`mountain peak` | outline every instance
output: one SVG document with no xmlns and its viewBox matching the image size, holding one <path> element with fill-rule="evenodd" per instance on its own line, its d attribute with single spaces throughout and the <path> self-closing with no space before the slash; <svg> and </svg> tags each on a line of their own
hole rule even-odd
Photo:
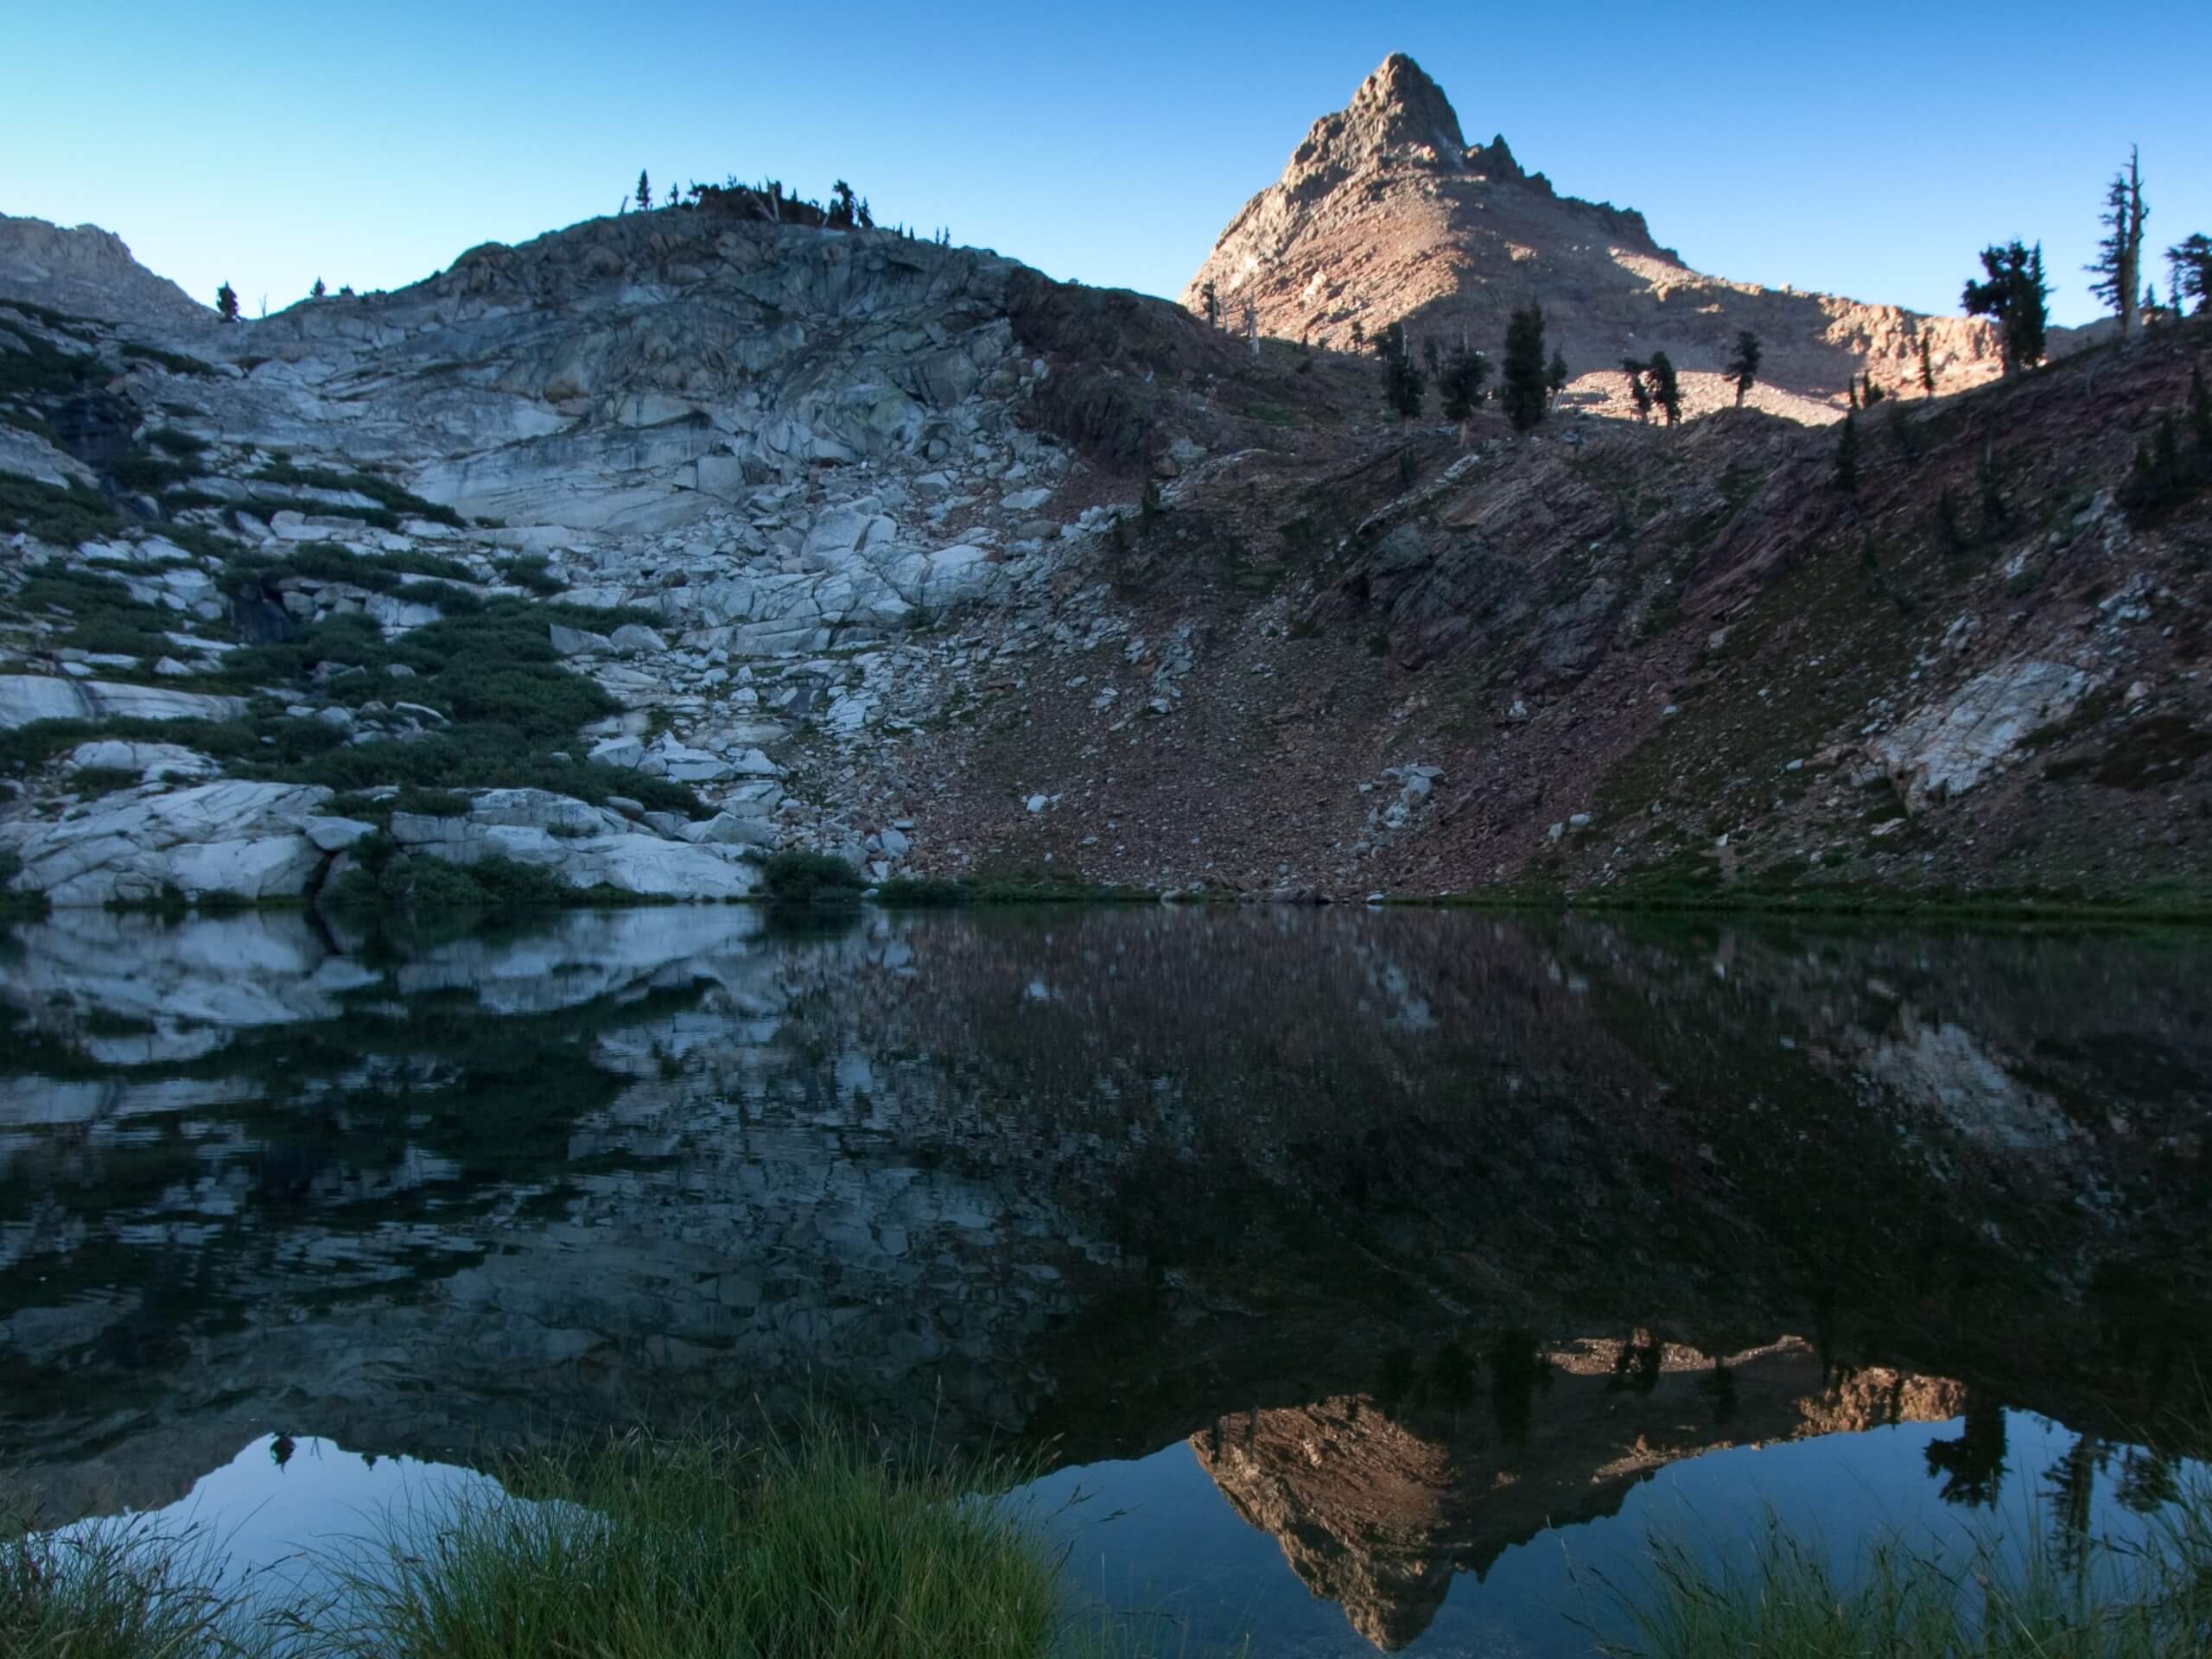
<svg viewBox="0 0 2212 1659">
<path fill-rule="evenodd" d="M 1440 86 L 1408 54 L 1394 52 L 1363 81 L 1344 113 L 1350 135 L 1365 142 L 1363 146 L 1372 150 L 1396 149 L 1407 146 L 1425 146 L 1436 151 L 1440 158 L 1456 161 L 1466 148 L 1458 117 Z"/>
</svg>

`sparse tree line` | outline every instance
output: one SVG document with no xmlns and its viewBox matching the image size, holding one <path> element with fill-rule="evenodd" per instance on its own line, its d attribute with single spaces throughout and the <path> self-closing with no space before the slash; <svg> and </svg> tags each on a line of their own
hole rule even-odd
<svg viewBox="0 0 2212 1659">
<path fill-rule="evenodd" d="M 2163 307 L 2145 269 L 2145 226 L 2151 212 L 2145 200 L 2139 152 L 2132 148 L 2129 160 L 2107 186 L 2097 257 L 2087 269 L 2092 290 L 2116 316 L 2123 350 L 2139 329 L 2212 312 L 2212 236 L 2194 232 L 2165 249 L 2169 297 Z M 1982 276 L 1966 282 L 1961 298 L 1967 315 L 1990 317 L 1999 330 L 2003 372 L 2007 378 L 2036 368 L 2047 357 L 2049 293 L 2040 242 L 2030 247 L 2017 239 L 1981 251 Z M 2152 439 L 2139 444 L 2121 498 L 2133 511 L 2147 517 L 2165 510 L 2212 480 L 2212 411 L 2200 370 L 2193 370 L 2186 416 L 2190 439 L 2186 448 L 2173 410 L 2163 412 Z M 1847 495 L 1857 492 L 1859 439 L 1853 411 L 1879 400 L 1883 391 L 1866 377 L 1863 392 L 1852 388 L 1835 455 L 1834 482 Z M 1932 396 L 1936 385 L 1926 334 L 1920 340 L 1919 378 L 1923 391 Z M 1939 517 L 1948 527 L 1955 513 L 1947 496 Z M 1985 480 L 1985 518 L 1989 518 L 1989 484 Z"/>
<path fill-rule="evenodd" d="M 618 216 L 632 213 L 704 208 L 742 219 L 804 225 L 837 230 L 888 230 L 911 241 L 917 237 L 913 227 L 903 225 L 879 228 L 868 198 L 857 194 L 844 179 L 834 181 L 828 202 L 787 194 L 781 181 L 764 180 L 757 184 L 743 184 L 732 174 L 721 186 L 693 181 L 681 190 L 672 186 L 657 197 L 648 169 L 641 168 L 633 189 L 623 196 L 617 208 Z M 235 323 L 241 315 L 238 294 L 226 279 L 217 290 L 217 309 L 220 321 Z M 329 296 L 324 279 L 318 276 L 308 298 L 320 302 Z M 937 245 L 951 245 L 950 230 L 940 227 L 927 238 Z M 352 285 L 340 288 L 338 297 L 355 297 Z"/>
<path fill-rule="evenodd" d="M 1419 418 L 1428 384 L 1436 385 L 1444 418 L 1464 423 L 1487 395 L 1501 404 L 1517 430 L 1531 430 L 1550 411 L 1570 378 L 1563 356 L 1555 351 L 1545 359 L 1541 309 L 1533 302 L 1510 314 L 1503 371 L 1495 391 L 1485 391 L 1491 368 L 1486 357 L 1461 343 L 1447 354 L 1433 337 L 1422 342 L 1417 367 L 1402 323 L 1393 321 L 1370 338 L 1359 318 L 1348 329 L 1353 352 L 1371 349 L 1382 361 L 1384 404 L 1403 421 Z M 2212 312 L 2212 237 L 2193 232 L 2165 250 L 2169 296 L 2163 307 L 2144 270 L 2144 226 L 2148 217 L 2138 157 L 2133 152 L 2107 188 L 2098 259 L 2089 268 L 2093 289 L 2118 315 L 2124 341 L 2139 325 Z M 2017 373 L 2043 362 L 2048 347 L 2048 294 L 2041 245 L 2014 241 L 1982 251 L 1982 276 L 1965 283 L 1961 302 L 1967 315 L 1989 317 L 1998 327 L 2005 374 Z M 1621 366 L 1637 420 L 1648 423 L 1656 410 L 1671 428 L 1681 420 L 1682 398 L 1679 372 L 1663 350 L 1643 359 L 1623 358 Z M 1762 358 L 1760 337 L 1745 329 L 1720 370 L 1740 409 L 1758 379 Z M 1896 391 L 1863 372 L 1846 383 L 1847 413 L 1873 406 Z M 1923 329 L 1918 335 L 1915 378 L 1923 396 L 1935 396 L 1937 378 L 1930 335 Z M 1211 327 L 1221 327 L 1220 298 L 1211 279 L 1200 287 L 1198 309 Z M 1855 479 L 1855 452 L 1838 470 Z M 1847 420 L 1842 442 L 1855 444 L 1855 428 Z M 1251 333 L 1251 304 L 1245 306 L 1247 331 Z"/>
</svg>

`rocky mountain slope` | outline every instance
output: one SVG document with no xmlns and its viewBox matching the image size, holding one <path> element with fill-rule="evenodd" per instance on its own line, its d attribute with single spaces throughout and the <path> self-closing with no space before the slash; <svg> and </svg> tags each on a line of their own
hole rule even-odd
<svg viewBox="0 0 2212 1659">
<path fill-rule="evenodd" d="M 1575 374 L 1570 400 L 1603 414 L 1630 413 L 1619 362 L 1663 349 L 1683 373 L 1686 404 L 1694 412 L 1733 404 L 1735 391 L 1719 376 L 1741 329 L 1759 334 L 1765 353 L 1756 406 L 1803 420 L 1830 420 L 1842 410 L 1847 383 L 1864 372 L 1891 386 L 1916 381 L 1920 341 L 1928 340 L 1939 387 L 1950 391 L 1993 378 L 1999 367 L 1994 334 L 1987 325 L 1793 289 L 1772 289 L 1702 275 L 1655 241 L 1640 213 L 1559 195 L 1542 174 L 1524 169 L 1503 137 L 1471 148 L 1446 94 L 1409 57 L 1393 54 L 1359 88 L 1346 109 L 1318 119 L 1275 184 L 1255 196 L 1230 224 L 1183 295 L 1195 309 L 1211 283 L 1225 318 L 1238 323 L 1249 302 L 1264 334 L 1346 347 L 1356 323 L 1369 338 L 1396 321 L 1415 340 L 1466 344 L 1499 358 L 1508 312 L 1533 300 L 1542 304 L 1549 334 Z"/>
<path fill-rule="evenodd" d="M 835 852 L 879 880 L 906 874 L 1231 893 L 1569 890 L 1707 902 L 1753 895 L 1830 901 L 1965 890 L 2197 902 L 2208 718 L 2201 670 L 2208 463 L 2186 411 L 2209 340 L 2196 322 L 2011 380 L 1860 413 L 1855 480 L 1838 481 L 1839 435 L 1745 410 L 1663 429 L 1560 416 L 1525 438 L 1485 411 L 1463 429 L 1386 420 L 1373 359 L 1265 339 L 1256 350 L 1167 303 L 1052 282 L 997 256 L 867 232 L 747 219 L 706 205 L 588 222 L 516 248 L 480 247 L 423 284 L 226 327 L 118 302 L 110 322 L 54 283 L 0 308 L 0 886 L 62 904 L 370 894 L 442 902 L 565 887 L 683 898 L 746 894 L 773 849 Z M 100 271 L 118 295 L 148 291 L 113 238 L 89 231 L 59 259 L 49 226 L 0 221 L 0 271 Z M 2152 499 L 2130 480 L 2164 418 L 2177 419 L 2174 486 Z M 1403 88 L 1370 124 L 1402 151 Z"/>
</svg>

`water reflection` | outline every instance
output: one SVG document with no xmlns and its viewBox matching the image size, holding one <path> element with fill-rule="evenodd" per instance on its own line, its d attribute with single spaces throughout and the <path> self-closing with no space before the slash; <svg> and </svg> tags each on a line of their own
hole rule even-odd
<svg viewBox="0 0 2212 1659">
<path fill-rule="evenodd" d="M 2194 941 L 1807 934 L 1395 914 L 1135 910 L 884 918 L 817 933 L 767 932 L 748 910 L 566 915 L 497 937 L 338 937 L 301 915 L 161 921 L 74 912 L 0 935 L 0 1450 L 57 1511 L 171 1502 L 249 1443 L 282 1434 L 447 1461 L 568 1423 L 787 1408 L 812 1395 L 959 1437 L 1049 1440 L 1075 1463 L 1181 1454 L 1372 1643 L 1412 1641 L 1452 1593 L 1545 1529 L 1612 1513 L 1651 1472 L 1726 1449 L 1923 1423 L 1910 1479 L 1964 1515 L 2026 1497 L 2005 1408 L 2034 1409 L 2087 1436 L 2048 1501 L 2068 1527 L 2106 1500 L 2151 1503 L 2171 1471 L 2146 1438 L 2204 1358 L 2209 1211 L 2203 1147 L 2212 988 Z"/>
</svg>

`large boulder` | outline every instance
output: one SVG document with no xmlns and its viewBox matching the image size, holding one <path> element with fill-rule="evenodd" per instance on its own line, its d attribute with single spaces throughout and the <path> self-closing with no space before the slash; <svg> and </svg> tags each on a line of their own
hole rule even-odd
<svg viewBox="0 0 2212 1659">
<path fill-rule="evenodd" d="M 23 867 L 12 885 L 18 890 L 41 893 L 55 906 L 153 901 L 172 888 L 190 899 L 219 895 L 251 900 L 300 897 L 327 857 L 307 832 L 332 791 L 317 786 L 226 779 L 158 796 L 105 801 L 57 823 L 7 826 Z"/>
<path fill-rule="evenodd" d="M 1949 698 L 1923 706 L 1871 746 L 1912 810 L 1965 792 L 1993 772 L 2005 766 L 2031 734 L 2063 721 L 2100 682 L 2100 676 L 2061 662 L 2024 658 L 1999 664 L 1974 677 Z"/>
<path fill-rule="evenodd" d="M 0 675 L 0 729 L 10 729 L 41 720 L 129 718 L 162 721 L 191 719 L 219 721 L 237 718 L 245 708 L 243 698 L 183 692 L 163 687 L 29 675 Z"/>
</svg>

